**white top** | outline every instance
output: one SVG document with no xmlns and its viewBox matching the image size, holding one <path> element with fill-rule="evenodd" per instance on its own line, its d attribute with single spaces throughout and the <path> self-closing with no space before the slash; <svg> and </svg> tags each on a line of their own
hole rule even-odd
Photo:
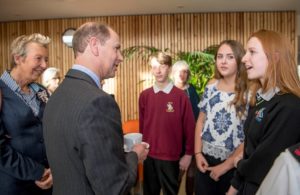
<svg viewBox="0 0 300 195">
<path fill-rule="evenodd" d="M 298 161 L 292 156 L 288 149 L 283 152 L 280 155 L 275 161 L 272 167 L 264 179 L 261 185 L 256 194 L 257 195 L 299 195 L 300 193 L 300 165 Z"/>
<path fill-rule="evenodd" d="M 245 119 L 243 116 L 242 120 L 237 116 L 235 106 L 230 104 L 236 95 L 233 93 L 228 93 L 217 89 L 217 82 L 207 85 L 203 94 L 201 100 L 199 104 L 200 112 L 204 112 L 206 115 L 205 121 L 201 136 L 202 138 L 202 152 L 209 155 L 214 157 L 223 160 L 227 159 L 244 140 L 243 126 Z"/>
</svg>

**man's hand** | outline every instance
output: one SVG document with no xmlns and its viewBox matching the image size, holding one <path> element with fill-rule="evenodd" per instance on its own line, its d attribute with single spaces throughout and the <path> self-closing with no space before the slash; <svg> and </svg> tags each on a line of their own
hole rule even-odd
<svg viewBox="0 0 300 195">
<path fill-rule="evenodd" d="M 47 189 L 51 188 L 53 184 L 53 180 L 51 172 L 52 171 L 48 168 L 49 169 L 45 169 L 44 172 L 44 173 L 41 179 L 40 180 L 36 180 L 35 183 L 39 188 L 43 189 Z"/>
<path fill-rule="evenodd" d="M 139 144 L 135 144 L 132 149 L 132 151 L 137 153 L 138 159 L 141 162 L 145 160 L 146 159 L 149 152 L 149 143 L 148 145 L 144 142 L 143 142 Z"/>
<path fill-rule="evenodd" d="M 192 156 L 190 155 L 185 155 L 180 159 L 179 164 L 179 166 L 180 170 L 185 171 L 187 170 L 191 162 Z"/>
</svg>

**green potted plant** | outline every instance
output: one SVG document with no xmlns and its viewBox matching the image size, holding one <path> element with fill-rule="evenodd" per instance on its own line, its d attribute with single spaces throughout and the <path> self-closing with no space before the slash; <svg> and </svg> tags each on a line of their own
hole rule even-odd
<svg viewBox="0 0 300 195">
<path fill-rule="evenodd" d="M 201 51 L 189 52 L 180 52 L 172 54 L 174 62 L 178 60 L 184 60 L 190 65 L 190 69 L 191 73 L 190 80 L 189 82 L 195 87 L 198 94 L 201 95 L 204 91 L 206 85 L 208 81 L 212 78 L 214 71 L 214 55 L 217 46 L 214 45 L 209 47 L 202 52 Z M 122 51 L 125 59 L 131 58 L 134 54 L 138 54 L 138 56 L 144 59 L 148 59 L 149 56 L 161 50 L 154 47 L 144 46 L 134 46 L 127 48 Z M 167 48 L 163 50 L 172 53 Z"/>
<path fill-rule="evenodd" d="M 201 95 L 204 91 L 206 85 L 208 81 L 212 78 L 214 71 L 214 56 L 211 54 L 206 53 L 202 52 L 179 52 L 177 55 L 177 60 L 184 60 L 189 64 L 191 73 L 189 82 L 195 87 L 198 94 Z"/>
</svg>

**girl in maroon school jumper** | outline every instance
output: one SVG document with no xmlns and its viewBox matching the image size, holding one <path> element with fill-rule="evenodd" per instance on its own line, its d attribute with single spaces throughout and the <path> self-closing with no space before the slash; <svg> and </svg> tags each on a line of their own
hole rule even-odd
<svg viewBox="0 0 300 195">
<path fill-rule="evenodd" d="M 160 52 L 150 58 L 151 70 L 155 78 L 155 82 L 154 86 L 143 91 L 139 97 L 140 130 L 143 135 L 143 140 L 151 145 L 150 150 L 147 158 L 144 162 L 144 195 L 159 195 L 162 188 L 164 194 L 173 195 L 178 195 L 179 184 L 178 180 L 179 170 L 187 170 L 191 161 L 192 156 L 194 152 L 194 137 L 195 121 L 191 104 L 186 94 L 180 89 L 174 86 L 168 77 L 171 70 L 172 61 L 170 56 Z M 180 157 L 182 150 L 184 142 L 185 144 L 185 155 Z"/>
</svg>

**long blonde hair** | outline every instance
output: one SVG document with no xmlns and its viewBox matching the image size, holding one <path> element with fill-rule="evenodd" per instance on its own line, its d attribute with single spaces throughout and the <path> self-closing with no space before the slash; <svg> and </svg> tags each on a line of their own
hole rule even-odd
<svg viewBox="0 0 300 195">
<path fill-rule="evenodd" d="M 259 80 L 253 80 L 250 87 L 255 95 L 257 91 L 260 87 L 265 92 L 273 88 L 278 87 L 281 94 L 290 93 L 300 97 L 300 84 L 299 77 L 297 73 L 297 66 L 295 60 L 294 54 L 290 43 L 287 38 L 280 34 L 276 32 L 270 30 L 266 30 L 262 29 L 252 34 L 248 40 L 252 38 L 252 37 L 256 37 L 261 43 L 268 60 L 268 66 L 265 75 L 265 79 L 263 84 L 260 83 Z M 251 100 L 251 104 L 254 105 L 255 103 L 255 96 L 252 96 Z"/>
</svg>

